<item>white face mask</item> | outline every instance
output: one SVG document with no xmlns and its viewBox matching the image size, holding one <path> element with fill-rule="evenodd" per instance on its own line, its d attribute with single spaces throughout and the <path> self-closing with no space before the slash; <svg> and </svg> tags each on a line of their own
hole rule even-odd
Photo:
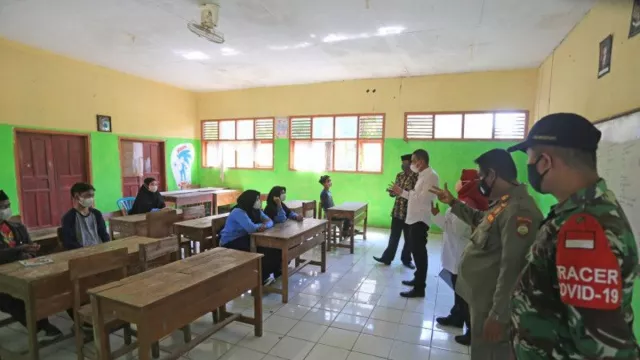
<svg viewBox="0 0 640 360">
<path fill-rule="evenodd" d="M 282 193 L 280 197 L 280 198 L 282 202 L 286 201 L 286 193 Z"/>
<path fill-rule="evenodd" d="M 411 164 L 410 168 L 412 172 L 417 173 L 419 172 L 419 170 L 417 166 L 418 165 L 412 164 Z"/>
<path fill-rule="evenodd" d="M 158 190 L 158 186 L 149 186 L 148 188 L 150 192 L 156 192 Z"/>
<path fill-rule="evenodd" d="M 11 208 L 8 208 L 0 210 L 0 221 L 4 221 L 9 219 L 12 215 L 12 213 Z"/>
<path fill-rule="evenodd" d="M 94 198 L 92 197 L 88 197 L 90 198 L 79 198 L 78 202 L 79 202 L 80 205 L 86 208 L 92 207 L 94 203 Z"/>
<path fill-rule="evenodd" d="M 260 199 L 257 199 L 253 206 L 254 209 L 259 210 L 261 209 L 261 203 Z"/>
</svg>

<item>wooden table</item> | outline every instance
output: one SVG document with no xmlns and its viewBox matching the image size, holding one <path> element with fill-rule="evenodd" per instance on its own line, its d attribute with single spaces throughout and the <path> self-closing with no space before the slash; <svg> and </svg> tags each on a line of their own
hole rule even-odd
<svg viewBox="0 0 640 360">
<path fill-rule="evenodd" d="M 303 202 L 299 200 L 290 200 L 284 202 L 287 207 L 292 211 L 299 215 L 300 215 L 304 216 L 303 211 Z"/>
<path fill-rule="evenodd" d="M 310 211 L 313 210 L 313 215 L 310 217 L 315 218 L 316 216 L 316 200 L 289 200 L 284 202 L 289 209 L 306 218 L 306 211 Z"/>
<path fill-rule="evenodd" d="M 367 225 L 368 217 L 368 203 L 352 202 L 346 202 L 340 205 L 335 206 L 326 210 L 326 216 L 329 222 L 329 230 L 331 231 L 333 224 L 332 219 L 336 218 L 347 219 L 351 220 L 352 224 L 350 234 L 350 240 L 349 244 L 343 244 L 332 236 L 333 246 L 338 247 L 349 248 L 352 255 L 354 252 L 354 247 L 355 225 L 361 221 L 364 221 L 363 228 L 363 239 L 366 240 Z M 338 226 L 342 226 L 342 221 L 339 221 Z"/>
<path fill-rule="evenodd" d="M 40 245 L 40 250 L 38 255 L 45 255 L 61 251 L 60 245 L 58 241 L 58 237 L 57 232 L 58 227 L 49 227 L 40 229 L 32 230 L 28 230 L 28 232 L 32 242 Z"/>
<path fill-rule="evenodd" d="M 231 189 L 203 190 L 198 188 L 199 191 L 184 190 L 188 193 L 177 194 L 164 196 L 165 201 L 173 203 L 177 207 L 200 204 L 209 204 L 212 214 L 218 214 L 218 207 L 228 205 L 234 204 L 241 193 L 239 190 Z"/>
<path fill-rule="evenodd" d="M 206 217 L 178 222 L 174 224 L 174 228 L 179 240 L 182 241 L 182 236 L 185 236 L 191 240 L 200 243 L 200 250 L 204 250 L 217 247 L 214 237 L 213 228 L 215 226 L 217 230 L 221 229 L 224 225 L 229 214 L 225 213 Z"/>
<path fill-rule="evenodd" d="M 272 228 L 265 231 L 251 234 L 251 252 L 257 252 L 257 247 L 264 247 L 280 249 L 282 253 L 281 261 L 282 271 L 282 289 L 271 287 L 265 287 L 266 291 L 274 292 L 282 294 L 282 299 L 283 303 L 288 303 L 288 277 L 298 271 L 305 266 L 309 264 L 320 266 L 322 272 L 326 272 L 327 229 L 327 220 L 321 219 L 305 219 L 301 222 L 290 220 L 280 224 L 277 224 Z M 321 246 L 321 261 L 299 259 L 302 254 L 319 245 Z M 288 264 L 291 259 L 296 259 L 296 268 L 289 272 Z"/>
<path fill-rule="evenodd" d="M 109 360 L 110 351 L 107 334 L 104 329 L 103 314 L 108 313 L 124 321 L 137 324 L 138 355 L 140 360 L 150 360 L 150 347 L 152 343 L 191 323 L 204 315 L 224 306 L 228 302 L 250 290 L 254 296 L 254 317 L 250 318 L 237 314 L 224 313 L 222 321 L 174 351 L 168 358 L 175 359 L 193 348 L 232 321 L 239 321 L 253 325 L 255 336 L 262 336 L 262 310 L 261 255 L 222 248 L 218 248 L 102 286 L 90 290 L 92 308 L 95 315 L 94 330 L 100 360 Z"/>
<path fill-rule="evenodd" d="M 127 248 L 129 253 L 129 267 L 136 268 L 139 264 L 138 245 L 155 242 L 162 239 L 155 239 L 137 236 L 125 239 L 113 241 L 89 247 L 54 254 L 46 256 L 54 261 L 50 264 L 33 267 L 26 267 L 17 262 L 0 266 L 0 287 L 1 291 L 25 302 L 29 348 L 27 353 L 21 354 L 14 353 L 0 347 L 0 356 L 4 359 L 25 359 L 36 360 L 39 356 L 39 346 L 36 336 L 36 321 L 58 313 L 72 307 L 72 290 L 68 270 L 68 260 L 117 249 Z M 84 286 L 90 287 L 92 281 L 88 281 Z"/>
<path fill-rule="evenodd" d="M 120 234 L 120 238 L 132 236 L 147 236 L 147 228 L 146 213 L 138 214 L 114 217 L 109 220 L 109 230 L 111 239 L 114 239 L 114 232 L 118 232 Z M 177 214 L 181 216 L 182 210 L 177 208 Z"/>
</svg>

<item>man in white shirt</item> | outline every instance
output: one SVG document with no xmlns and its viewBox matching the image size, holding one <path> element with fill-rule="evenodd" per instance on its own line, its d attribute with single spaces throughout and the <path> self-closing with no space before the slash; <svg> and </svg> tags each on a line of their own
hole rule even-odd
<svg viewBox="0 0 640 360">
<path fill-rule="evenodd" d="M 411 291 L 403 292 L 400 295 L 407 298 L 424 297 L 425 293 L 428 259 L 426 246 L 427 242 L 427 235 L 431 218 L 431 211 L 432 203 L 436 196 L 428 190 L 439 183 L 438 175 L 433 169 L 429 167 L 429 155 L 427 151 L 423 149 L 419 149 L 413 152 L 411 160 L 411 171 L 418 173 L 418 179 L 413 190 L 407 191 L 396 185 L 394 185 L 389 189 L 398 196 L 408 199 L 408 207 L 405 222 L 409 227 L 409 241 L 416 268 L 413 281 L 403 281 L 404 285 L 413 287 Z"/>
</svg>

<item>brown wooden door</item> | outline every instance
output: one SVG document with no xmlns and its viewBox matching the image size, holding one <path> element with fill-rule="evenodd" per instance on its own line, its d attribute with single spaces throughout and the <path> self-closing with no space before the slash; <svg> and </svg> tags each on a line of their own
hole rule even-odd
<svg viewBox="0 0 640 360">
<path fill-rule="evenodd" d="M 145 177 L 151 177 L 156 178 L 160 183 L 160 191 L 165 189 L 164 143 L 160 142 L 129 140 L 121 140 L 121 144 L 120 148 L 121 152 L 122 180 L 123 197 L 135 197 Z"/>
<path fill-rule="evenodd" d="M 17 160 L 19 164 L 20 178 L 21 214 L 23 223 L 28 227 L 33 228 L 59 226 L 62 215 L 71 208 L 70 188 L 73 183 L 81 181 L 89 181 L 87 162 L 88 157 L 86 137 L 80 136 L 55 135 L 47 134 L 18 132 L 16 136 L 18 145 Z"/>
</svg>

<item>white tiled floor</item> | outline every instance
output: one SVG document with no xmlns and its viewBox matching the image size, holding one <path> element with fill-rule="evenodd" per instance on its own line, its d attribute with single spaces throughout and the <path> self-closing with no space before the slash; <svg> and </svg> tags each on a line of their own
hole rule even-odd
<svg viewBox="0 0 640 360">
<path fill-rule="evenodd" d="M 424 360 L 469 360 L 468 348 L 455 343 L 453 337 L 461 333 L 459 329 L 442 328 L 435 324 L 434 317 L 448 314 L 453 301 L 453 292 L 439 278 L 441 241 L 439 236 L 429 236 L 429 273 L 426 299 L 408 299 L 400 298 L 399 292 L 407 289 L 400 282 L 412 278 L 412 271 L 403 267 L 398 259 L 389 267 L 377 264 L 371 257 L 381 255 L 387 243 L 388 231 L 370 228 L 366 242 L 356 237 L 356 252 L 351 256 L 345 248 L 329 253 L 327 273 L 322 274 L 317 267 L 309 266 L 290 279 L 290 304 L 282 304 L 280 295 L 272 294 L 263 297 L 264 334 L 260 339 L 254 336 L 252 327 L 239 323 L 232 323 L 186 354 L 183 359 L 196 360 L 280 360 L 284 359 L 309 360 L 378 360 L 382 359 L 401 360 L 417 359 Z M 42 358 L 46 360 L 71 360 L 76 358 L 73 338 L 41 350 Z M 4 344 L 17 342 L 24 345 L 25 331 L 20 324 L 0 329 L 0 342 Z M 244 295 L 227 306 L 229 310 L 253 316 L 252 297 Z M 52 318 L 52 322 L 67 334 L 72 324 L 65 313 Z M 191 325 L 193 334 L 199 334 L 211 324 L 211 316 L 207 315 Z M 161 342 L 161 347 L 165 349 L 182 342 L 182 333 L 176 332 Z M 111 336 L 113 348 L 122 343 L 122 338 L 115 334 Z M 135 359 L 135 353 L 126 359 Z"/>
</svg>

